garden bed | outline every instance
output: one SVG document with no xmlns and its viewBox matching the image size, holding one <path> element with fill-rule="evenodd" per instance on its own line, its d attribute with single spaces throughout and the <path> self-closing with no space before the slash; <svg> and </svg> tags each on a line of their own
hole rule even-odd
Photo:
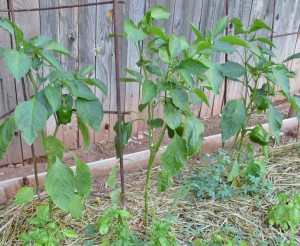
<svg viewBox="0 0 300 246">
<path fill-rule="evenodd" d="M 152 190 L 151 207 L 156 211 L 156 216 L 164 219 L 168 214 L 174 216 L 175 222 L 171 230 L 176 233 L 181 246 L 197 238 L 212 238 L 217 235 L 244 240 L 249 245 L 275 245 L 290 238 L 290 234 L 276 228 L 268 226 L 266 218 L 267 213 L 274 203 L 274 197 L 280 193 L 296 193 L 300 191 L 300 157 L 297 144 L 284 145 L 270 149 L 270 161 L 267 166 L 268 172 L 266 176 L 268 180 L 272 180 L 274 184 L 273 192 L 266 196 L 258 197 L 249 196 L 243 197 L 238 197 L 227 200 L 197 199 L 191 199 L 183 195 L 179 184 L 183 181 L 177 179 L 174 187 L 156 198 L 156 190 Z M 86 228 L 89 224 L 95 226 L 99 217 L 111 204 L 109 197 L 109 190 L 95 178 L 93 189 L 89 200 L 85 201 L 85 214 L 82 220 L 75 219 L 58 209 L 54 209 L 54 219 L 60 227 L 74 230 L 79 233 L 79 238 L 73 241 L 66 242 L 67 245 L 80 245 L 86 240 L 93 240 L 96 244 L 100 242 L 100 235 L 96 233 L 89 235 L 85 235 Z M 5 227 L 1 232 L 0 245 L 21 245 L 17 238 L 19 233 L 27 231 L 31 228 L 26 221 L 31 216 L 40 202 L 36 201 L 28 205 L 20 207 L 12 206 L 4 207 L 0 214 L 0 225 Z M 130 222 L 132 230 L 143 238 L 143 201 L 144 173 L 138 172 L 126 176 L 126 206 L 133 216 Z M 197 163 L 191 162 L 182 173 L 187 173 L 198 168 Z M 300 233 L 296 234 L 296 244 L 300 244 Z M 42 203 L 47 203 L 46 195 L 42 197 Z M 3 226 L 10 221 L 9 225 Z"/>
</svg>

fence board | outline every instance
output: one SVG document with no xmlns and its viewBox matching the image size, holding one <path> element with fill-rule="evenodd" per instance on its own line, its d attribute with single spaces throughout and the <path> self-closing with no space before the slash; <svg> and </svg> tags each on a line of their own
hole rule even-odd
<svg viewBox="0 0 300 246">
<path fill-rule="evenodd" d="M 291 70 L 295 72 L 296 76 L 290 80 L 291 82 L 291 92 L 292 94 L 300 92 L 300 59 L 295 59 L 297 60 L 293 60 L 291 66 Z M 295 48 L 294 53 L 299 53 L 300 51 L 300 34 L 298 34 L 297 37 L 296 47 Z"/>
<path fill-rule="evenodd" d="M 76 72 L 78 69 L 77 65 L 78 57 L 78 8 L 71 8 L 69 9 L 61 9 L 59 16 L 60 17 L 59 22 L 59 39 L 62 44 L 69 50 L 72 56 L 67 56 L 61 55 L 61 61 L 63 69 L 72 72 Z M 68 149 L 74 149 L 78 148 L 78 129 L 76 115 L 72 114 L 72 119 L 70 123 L 66 125 L 62 125 L 61 128 L 62 140 L 66 145 Z M 60 0 L 60 6 L 71 5 L 76 5 L 77 0 Z"/>
</svg>

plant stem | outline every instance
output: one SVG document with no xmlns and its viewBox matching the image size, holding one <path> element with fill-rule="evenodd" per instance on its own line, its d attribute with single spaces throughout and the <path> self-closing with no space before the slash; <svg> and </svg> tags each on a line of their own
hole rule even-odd
<svg viewBox="0 0 300 246">
<path fill-rule="evenodd" d="M 35 94 L 37 95 L 38 93 L 38 87 L 34 78 L 31 70 L 29 70 L 28 75 L 33 86 Z"/>
<path fill-rule="evenodd" d="M 57 124 L 54 132 L 53 136 L 56 137 L 60 124 Z"/>
<path fill-rule="evenodd" d="M 165 134 L 166 129 L 167 127 L 165 123 L 164 126 L 157 142 L 151 149 L 151 145 L 150 147 L 150 156 L 148 164 L 148 167 L 146 175 L 145 191 L 144 195 L 145 203 L 145 226 L 148 227 L 149 221 L 148 216 L 149 218 L 149 191 L 151 182 L 151 178 L 153 170 L 153 167 L 155 163 L 155 159 L 160 147 Z M 154 141 L 154 139 L 151 140 Z M 150 133 L 149 136 L 150 138 Z"/>
</svg>

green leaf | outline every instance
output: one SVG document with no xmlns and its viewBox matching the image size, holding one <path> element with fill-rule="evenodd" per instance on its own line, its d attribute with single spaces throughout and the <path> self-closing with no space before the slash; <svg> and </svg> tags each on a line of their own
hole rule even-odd
<svg viewBox="0 0 300 246">
<path fill-rule="evenodd" d="M 189 59 L 184 60 L 180 63 L 179 68 L 183 68 L 187 70 L 190 73 L 196 75 L 204 73 L 206 70 L 207 72 L 208 67 L 201 62 L 197 60 L 191 58 L 187 58 Z"/>
<path fill-rule="evenodd" d="M 63 84 L 67 86 L 70 90 L 72 94 L 78 98 L 82 98 L 86 100 L 90 100 L 93 101 L 98 99 L 93 92 L 89 86 L 82 82 L 77 80 L 65 80 L 67 81 L 63 81 Z"/>
<path fill-rule="evenodd" d="M 175 133 L 175 134 L 172 140 L 171 144 L 169 144 L 166 150 L 162 155 L 160 159 L 160 164 L 163 169 L 163 172 L 165 172 L 171 176 L 176 175 L 182 168 L 186 163 L 187 161 L 187 149 L 185 140 L 184 140 L 179 136 Z"/>
<path fill-rule="evenodd" d="M 106 183 L 110 188 L 114 189 L 116 187 L 117 181 L 117 173 L 119 169 L 118 166 L 115 166 L 111 169 L 110 174 L 106 182 Z"/>
<path fill-rule="evenodd" d="M 180 110 L 172 104 L 169 103 L 165 104 L 163 111 L 165 120 L 165 121 L 170 128 L 172 129 L 176 129 L 181 124 L 182 120 L 182 115 Z"/>
<path fill-rule="evenodd" d="M 221 85 L 223 81 L 223 77 L 222 72 L 221 65 L 211 61 L 207 61 L 209 62 L 207 64 L 209 68 L 205 73 L 206 77 L 211 86 L 212 89 L 215 94 L 219 94 L 219 92 Z"/>
<path fill-rule="evenodd" d="M 270 130 L 270 131 L 275 138 L 277 142 L 278 143 L 279 143 L 280 137 L 279 133 L 282 126 L 282 116 L 280 112 L 274 107 L 270 106 L 268 112 L 268 122 Z"/>
<path fill-rule="evenodd" d="M 149 102 L 153 99 L 156 98 L 157 92 L 157 85 L 150 80 L 146 79 L 143 84 L 142 89 L 142 102 L 143 104 L 147 104 Z"/>
<path fill-rule="evenodd" d="M 164 123 L 163 119 L 159 118 L 154 119 L 148 120 L 148 124 L 150 128 L 158 128 L 162 127 Z"/>
<path fill-rule="evenodd" d="M 300 98 L 296 96 L 291 96 L 289 99 L 290 102 L 292 107 L 298 111 L 300 112 Z"/>
<path fill-rule="evenodd" d="M 88 128 L 84 121 L 77 115 L 77 120 L 78 126 L 80 130 L 83 140 L 83 148 L 86 149 L 89 147 L 90 143 L 90 136 Z"/>
<path fill-rule="evenodd" d="M 15 205 L 23 205 L 27 203 L 32 201 L 34 197 L 35 193 L 35 189 L 32 187 L 23 187 L 17 192 L 15 201 Z"/>
<path fill-rule="evenodd" d="M 170 37 L 169 44 L 169 51 L 171 58 L 174 58 L 178 56 L 183 49 L 182 48 L 180 39 L 174 34 Z"/>
<path fill-rule="evenodd" d="M 7 22 L 14 30 L 14 32 L 10 34 L 15 35 L 15 40 L 18 47 L 20 43 L 23 42 L 24 38 L 24 34 L 22 30 L 13 22 L 8 19 L 1 19 Z"/>
<path fill-rule="evenodd" d="M 72 169 L 66 166 L 61 162 L 59 158 L 56 158 L 56 160 L 52 167 L 49 169 L 45 178 L 45 188 L 48 194 L 54 203 L 61 209 L 66 212 L 69 212 L 69 208 L 72 200 L 75 195 L 74 192 L 74 177 Z M 75 203 L 77 201 L 72 201 Z"/>
<path fill-rule="evenodd" d="M 94 100 L 92 101 L 81 98 L 77 98 L 75 102 L 76 109 L 78 114 L 84 122 L 90 126 L 93 130 L 98 131 L 100 130 L 100 126 L 103 118 L 103 109 L 102 104 L 98 101 L 100 100 Z"/>
<path fill-rule="evenodd" d="M 243 66 L 235 62 L 227 62 L 222 64 L 221 65 L 221 70 L 224 76 L 231 78 L 238 78 L 242 76 L 246 73 L 246 68 Z"/>
<path fill-rule="evenodd" d="M 180 76 L 189 87 L 193 89 L 195 85 L 195 83 L 192 77 L 188 71 L 187 69 L 183 68 L 179 69 L 177 71 Z"/>
<path fill-rule="evenodd" d="M 151 17 L 154 19 L 163 20 L 167 20 L 169 17 L 171 13 L 167 11 L 164 7 L 156 5 L 156 6 L 153 7 L 151 11 Z"/>
<path fill-rule="evenodd" d="M 0 126 L 0 160 L 2 160 L 13 138 L 16 131 L 16 127 L 14 117 L 7 117 L 2 123 Z"/>
<path fill-rule="evenodd" d="M 288 78 L 285 73 L 282 70 L 278 70 L 274 68 L 273 67 L 272 72 L 277 82 L 281 87 L 284 92 L 288 95 L 290 94 L 290 82 Z"/>
<path fill-rule="evenodd" d="M 248 33 L 254 32 L 261 29 L 265 29 L 271 31 L 272 31 L 272 28 L 268 26 L 265 22 L 260 19 L 255 19 L 253 23 L 253 24 L 248 31 Z"/>
<path fill-rule="evenodd" d="M 147 36 L 147 34 L 143 31 L 137 28 L 137 27 L 132 20 L 128 19 L 127 18 L 124 22 L 124 28 L 125 32 L 127 35 L 128 40 L 131 41 L 135 42 L 140 41 L 146 38 Z"/>
<path fill-rule="evenodd" d="M 165 191 L 172 186 L 173 182 L 173 180 L 171 176 L 166 172 L 163 171 L 158 173 L 158 182 L 157 187 L 158 193 L 164 192 Z"/>
<path fill-rule="evenodd" d="M 272 47 L 276 48 L 276 47 L 273 42 L 269 39 L 264 37 L 258 37 L 254 39 L 253 40 L 253 41 L 257 41 L 270 45 Z"/>
<path fill-rule="evenodd" d="M 211 46 L 214 51 L 218 52 L 222 52 L 226 54 L 230 54 L 234 52 L 235 50 L 232 45 L 232 44 L 218 40 Z"/>
<path fill-rule="evenodd" d="M 233 24 L 234 28 L 234 35 L 241 34 L 245 33 L 244 32 L 243 25 L 242 21 L 238 18 L 235 17 L 233 18 L 229 21 Z"/>
<path fill-rule="evenodd" d="M 20 82 L 22 77 L 26 75 L 30 69 L 31 67 L 31 62 L 32 62 L 31 58 L 24 53 L 25 52 L 15 50 L 7 49 L 4 53 L 4 61 L 8 69 L 12 75 L 13 75 L 17 82 Z"/>
<path fill-rule="evenodd" d="M 44 92 L 48 102 L 51 107 L 53 111 L 54 112 L 55 112 L 60 108 L 62 103 L 61 92 L 60 88 L 56 87 L 47 86 L 44 88 Z"/>
<path fill-rule="evenodd" d="M 11 35 L 14 35 L 14 29 L 10 24 L 10 23 L 6 21 L 8 19 L 1 18 L 0 21 L 0 28 L 1 26 L 4 30 L 8 31 Z"/>
<path fill-rule="evenodd" d="M 31 38 L 30 39 L 30 43 L 37 48 L 43 48 L 51 41 L 52 41 L 49 37 L 42 35 L 38 35 L 40 36 L 35 36 Z"/>
<path fill-rule="evenodd" d="M 204 40 L 204 39 L 201 33 L 198 29 L 198 27 L 194 26 L 196 25 L 191 22 L 189 22 L 190 25 L 194 33 L 197 37 L 198 40 Z"/>
<path fill-rule="evenodd" d="M 249 47 L 248 43 L 246 41 L 235 36 L 227 35 L 228 36 L 224 36 L 220 38 L 220 40 L 226 42 L 231 43 L 231 44 L 245 47 Z"/>
<path fill-rule="evenodd" d="M 78 234 L 74 231 L 69 229 L 65 229 L 62 231 L 64 235 L 68 238 L 73 238 L 74 239 L 78 238 Z"/>
<path fill-rule="evenodd" d="M 287 62 L 294 59 L 299 59 L 300 57 L 300 52 L 295 54 L 294 54 L 286 58 L 283 62 Z"/>
<path fill-rule="evenodd" d="M 68 206 L 68 212 L 75 218 L 81 218 L 83 214 L 84 210 L 84 205 L 83 207 L 82 201 L 80 196 L 76 194 L 72 194 L 74 195 L 72 196 L 70 202 Z"/>
<path fill-rule="evenodd" d="M 167 34 L 165 32 L 164 28 L 155 27 L 151 27 L 149 30 L 149 33 L 154 35 L 165 42 L 168 42 L 169 39 Z"/>
<path fill-rule="evenodd" d="M 52 66 L 58 70 L 60 70 L 61 72 L 62 68 L 60 62 L 50 53 L 43 51 L 39 52 L 38 54 Z"/>
<path fill-rule="evenodd" d="M 91 65 L 88 65 L 82 68 L 78 75 L 78 76 L 82 78 L 86 76 L 87 75 L 91 74 L 92 72 L 93 70 L 94 72 L 95 66 L 94 64 L 89 64 Z"/>
<path fill-rule="evenodd" d="M 81 80 L 83 81 L 87 84 L 88 84 L 92 86 L 96 86 L 98 88 L 107 96 L 108 90 L 107 91 L 107 87 L 104 83 L 104 82 L 96 78 L 86 78 Z"/>
<path fill-rule="evenodd" d="M 124 71 L 134 76 L 138 82 L 142 82 L 143 77 L 142 73 L 141 75 L 139 71 L 138 73 L 137 71 L 126 68 L 125 67 Z"/>
<path fill-rule="evenodd" d="M 78 195 L 83 199 L 87 199 L 90 193 L 92 186 L 92 180 L 90 170 L 87 164 L 83 162 L 80 161 L 76 155 L 74 155 L 75 164 L 76 164 L 75 182 L 75 186 L 77 190 Z"/>
<path fill-rule="evenodd" d="M 146 65 L 145 67 L 148 72 L 155 75 L 160 76 L 164 76 L 165 72 L 163 69 L 158 66 L 152 65 Z"/>
<path fill-rule="evenodd" d="M 186 142 L 188 156 L 192 156 L 197 153 L 198 153 L 201 148 L 202 140 L 203 140 L 204 126 L 201 120 L 197 118 L 193 115 L 194 116 L 187 117 L 185 125 L 185 130 L 184 130 Z"/>
<path fill-rule="evenodd" d="M 139 104 L 138 107 L 139 112 L 141 112 L 146 108 L 148 104 Z"/>
<path fill-rule="evenodd" d="M 66 148 L 65 144 L 54 136 L 47 136 L 49 137 L 45 137 L 43 142 L 43 146 L 48 157 L 49 157 L 55 160 L 56 158 L 57 157 L 61 159 L 62 161 L 63 155 L 66 151 L 67 148 Z"/>
<path fill-rule="evenodd" d="M 125 148 L 127 144 L 131 134 L 132 130 L 132 125 L 134 122 L 134 120 L 129 122 L 125 123 L 124 116 L 122 116 L 121 121 L 122 139 L 122 150 L 124 151 Z M 116 123 L 114 126 L 114 130 L 116 134 L 115 139 L 115 146 L 117 158 L 119 158 L 120 155 L 119 140 L 118 122 L 116 122 Z"/>
<path fill-rule="evenodd" d="M 196 88 L 194 91 L 194 92 L 206 105 L 210 108 L 209 100 L 208 99 L 204 92 L 200 89 Z"/>
<path fill-rule="evenodd" d="M 62 54 L 71 56 L 70 52 L 60 43 L 56 42 L 52 40 L 48 43 L 48 45 L 43 49 L 47 50 L 54 51 Z"/>
<path fill-rule="evenodd" d="M 237 160 L 235 160 L 230 172 L 227 179 L 227 182 L 232 182 L 235 178 L 239 176 L 240 165 L 239 164 Z"/>
<path fill-rule="evenodd" d="M 183 90 L 179 89 L 171 89 L 169 92 L 169 94 L 171 98 L 174 105 L 183 110 L 185 110 L 188 106 L 188 97 L 187 93 Z"/>
<path fill-rule="evenodd" d="M 218 36 L 219 34 L 223 33 L 227 26 L 229 21 L 227 16 L 225 16 L 223 17 L 219 20 L 214 28 L 213 33 L 214 37 Z"/>
<path fill-rule="evenodd" d="M 235 100 L 231 100 L 226 103 L 222 112 L 221 123 L 222 140 L 223 142 L 236 134 L 241 128 L 245 122 L 246 120 L 246 109 L 243 103 L 242 99 L 233 99 Z"/>
<path fill-rule="evenodd" d="M 119 188 L 115 190 L 110 193 L 110 198 L 113 204 L 119 204 L 121 201 L 121 188 Z"/>
<path fill-rule="evenodd" d="M 39 132 L 43 130 L 46 124 L 46 123 L 48 116 L 48 112 L 44 105 L 38 102 L 35 96 L 31 100 L 20 103 L 16 108 L 14 115 L 15 121 L 19 130 L 22 131 L 22 136 L 26 142 L 30 145 L 32 144 L 37 137 Z"/>
</svg>

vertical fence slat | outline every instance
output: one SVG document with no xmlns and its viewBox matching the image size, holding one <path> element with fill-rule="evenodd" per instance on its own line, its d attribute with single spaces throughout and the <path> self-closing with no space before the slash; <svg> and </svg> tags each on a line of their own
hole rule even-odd
<svg viewBox="0 0 300 246">
<path fill-rule="evenodd" d="M 88 7 L 83 7 L 79 8 L 79 26 L 78 51 L 79 71 L 86 65 L 95 64 L 95 37 L 96 27 L 95 23 L 96 17 L 96 9 L 93 5 Z M 91 137 L 91 141 L 93 144 L 95 135 L 94 131 L 89 127 L 89 132 Z M 93 0 L 84 0 L 79 2 L 82 4 L 96 2 Z M 79 146 L 82 146 L 83 142 L 81 135 L 79 135 Z M 89 86 L 94 92 L 95 90 L 95 86 Z M 95 76 L 95 72 L 90 76 Z"/>
<path fill-rule="evenodd" d="M 73 73 L 78 70 L 77 64 L 78 58 L 78 8 L 70 8 L 68 9 L 61 9 L 59 17 L 60 17 L 59 24 L 59 40 L 70 52 L 73 56 L 67 56 L 61 55 L 61 61 L 63 69 Z M 76 115 L 72 114 L 72 119 L 70 123 L 66 125 L 62 125 L 61 128 L 62 138 L 68 149 L 74 149 L 78 148 L 78 129 Z M 60 6 L 69 5 L 76 5 L 78 0 L 60 0 Z"/>
</svg>

